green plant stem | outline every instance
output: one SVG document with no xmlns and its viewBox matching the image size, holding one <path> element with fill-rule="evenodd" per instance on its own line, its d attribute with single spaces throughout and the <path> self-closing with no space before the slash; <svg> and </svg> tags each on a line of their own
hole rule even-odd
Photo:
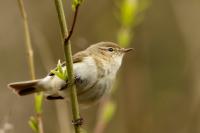
<svg viewBox="0 0 200 133">
<path fill-rule="evenodd" d="M 26 46 L 28 59 L 28 63 L 30 72 L 30 76 L 33 81 L 35 78 L 35 72 L 34 59 L 32 46 L 31 41 L 29 26 L 27 16 L 26 10 L 25 9 L 23 0 L 18 0 L 20 12 L 23 19 L 24 24 L 24 28 L 26 43 L 25 42 Z M 43 126 L 42 113 L 40 112 L 36 112 L 36 116 L 38 123 L 38 127 L 39 133 L 44 133 Z M 35 99 L 37 99 L 37 95 L 43 95 L 41 94 L 36 94 L 35 97 Z"/>
<path fill-rule="evenodd" d="M 64 48 L 65 58 L 67 70 L 68 76 L 68 81 L 71 85 L 70 86 L 70 95 L 72 110 L 73 116 L 73 120 L 75 121 L 79 119 L 80 119 L 79 107 L 78 100 L 77 96 L 76 87 L 74 83 L 73 65 L 72 55 L 71 48 L 71 44 L 69 40 L 72 33 L 68 35 L 68 31 L 65 17 L 65 13 L 64 12 L 62 0 L 55 0 L 55 3 L 58 16 L 60 25 L 63 38 Z M 81 131 L 81 127 L 78 125 L 74 124 L 75 131 L 76 133 L 80 133 Z M 73 24 L 73 26 L 75 22 L 74 20 Z M 72 30 L 73 32 L 73 27 Z"/>
<path fill-rule="evenodd" d="M 44 133 L 44 129 L 43 129 L 43 119 L 42 119 L 42 113 L 38 113 L 36 114 L 37 115 L 37 121 L 38 121 L 38 130 L 39 130 L 39 133 Z M 37 95 L 37 94 L 36 94 Z M 37 96 L 36 97 L 37 97 Z"/>
<path fill-rule="evenodd" d="M 28 22 L 27 15 L 24 7 L 24 3 L 23 0 L 18 0 L 20 11 L 23 19 L 24 25 L 24 29 L 26 42 L 27 54 L 28 58 L 28 62 L 30 73 L 31 80 L 32 78 L 34 81 L 35 77 L 35 70 L 34 63 L 33 52 L 31 42 L 30 36 L 30 32 Z"/>
</svg>

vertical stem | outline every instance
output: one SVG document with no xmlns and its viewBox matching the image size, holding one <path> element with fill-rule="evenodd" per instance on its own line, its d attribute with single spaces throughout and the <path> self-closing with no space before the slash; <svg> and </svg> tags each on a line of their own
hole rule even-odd
<svg viewBox="0 0 200 133">
<path fill-rule="evenodd" d="M 70 95 L 72 110 L 73 116 L 73 120 L 75 121 L 79 119 L 80 119 L 79 109 L 78 100 L 77 96 L 76 87 L 74 83 L 73 65 L 72 55 L 71 48 L 71 44 L 69 40 L 68 33 L 67 25 L 66 23 L 65 14 L 64 12 L 62 0 L 55 0 L 55 3 L 57 12 L 60 25 L 63 38 L 64 47 L 64 51 L 66 63 L 67 70 L 68 76 L 68 80 L 71 85 L 70 86 Z M 76 133 L 80 133 L 81 132 L 81 128 L 80 125 L 78 125 L 74 124 L 74 128 Z"/>
<path fill-rule="evenodd" d="M 31 79 L 34 80 L 35 78 L 35 72 L 34 59 L 32 46 L 31 42 L 30 33 L 28 21 L 27 16 L 26 10 L 25 9 L 23 0 L 18 0 L 20 12 L 21 12 L 21 15 L 23 19 L 24 25 L 25 38 L 26 44 L 25 42 L 26 46 L 28 59 L 28 62 L 30 74 Z M 43 126 L 42 116 L 41 112 L 36 112 L 36 116 L 38 121 L 38 127 L 39 133 L 44 133 Z M 43 95 L 41 94 L 36 94 L 35 97 L 36 100 L 37 96 L 38 95 Z"/>
<path fill-rule="evenodd" d="M 24 22 L 24 28 L 26 43 L 27 52 L 28 60 L 29 70 L 31 79 L 33 79 L 34 81 L 35 77 L 35 69 L 34 65 L 33 52 L 31 42 L 30 36 L 30 32 L 28 22 L 27 15 L 24 7 L 24 3 L 23 0 L 18 0 L 19 5 L 21 14 Z"/>
<path fill-rule="evenodd" d="M 37 113 L 38 129 L 39 130 L 39 133 L 44 133 L 44 128 L 43 127 L 42 113 Z M 36 95 L 35 97 L 37 97 Z M 37 95 L 37 94 L 36 94 Z M 40 95 L 41 95 L 41 94 Z"/>
</svg>

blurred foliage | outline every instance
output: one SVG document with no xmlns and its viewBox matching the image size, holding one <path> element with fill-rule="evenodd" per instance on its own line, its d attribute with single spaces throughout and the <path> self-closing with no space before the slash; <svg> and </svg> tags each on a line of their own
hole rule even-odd
<svg viewBox="0 0 200 133">
<path fill-rule="evenodd" d="M 36 115 L 41 115 L 42 113 L 42 109 L 43 97 L 43 93 L 41 92 L 36 94 L 35 95 L 35 109 Z M 31 128 L 34 132 L 39 133 L 39 123 L 37 119 L 39 119 L 37 117 L 39 116 L 31 116 L 29 119 L 28 123 Z"/>
<path fill-rule="evenodd" d="M 28 123 L 31 128 L 35 133 L 39 133 L 38 124 L 38 123 L 37 119 L 33 116 L 31 116 L 28 122 Z"/>
<path fill-rule="evenodd" d="M 123 0 L 120 7 L 120 19 L 119 19 L 121 23 L 123 26 L 128 28 L 132 26 L 133 26 L 135 18 L 136 15 L 138 10 L 137 11 L 138 7 L 138 0 Z"/>
<path fill-rule="evenodd" d="M 43 92 L 42 94 L 40 93 L 36 93 L 38 94 L 34 94 L 36 95 L 35 98 L 35 109 L 36 113 L 41 114 L 42 113 L 42 109 L 43 97 Z"/>
<path fill-rule="evenodd" d="M 103 107 L 104 108 L 102 112 L 99 117 L 101 118 L 99 119 L 103 119 L 99 121 L 104 121 L 105 124 L 109 123 L 110 121 L 113 117 L 115 113 L 116 109 L 116 105 L 114 101 L 110 100 L 108 102 L 107 101 Z"/>
<path fill-rule="evenodd" d="M 122 47 L 126 47 L 131 44 L 130 43 L 133 38 L 133 32 L 132 28 L 134 27 L 141 22 L 142 19 L 140 19 L 144 17 L 143 16 L 142 12 L 147 8 L 149 4 L 149 0 L 123 0 L 118 8 L 120 9 L 119 17 L 117 14 L 118 21 L 120 22 L 121 26 L 120 31 L 119 29 L 117 37 L 119 45 L 121 45 Z M 141 13 L 140 15 L 138 14 Z"/>
<path fill-rule="evenodd" d="M 119 12 L 117 16 L 118 20 L 120 23 L 121 27 L 117 35 L 118 44 L 122 47 L 126 47 L 130 45 L 130 43 L 133 38 L 132 26 L 133 27 L 134 27 L 137 19 L 137 15 L 139 11 L 139 0 L 122 0 L 120 5 L 119 6 Z M 115 114 L 117 106 L 114 101 L 110 98 L 109 98 L 102 103 L 102 107 L 103 109 L 100 108 L 101 112 L 99 113 L 99 117 L 98 121 L 101 121 L 98 123 L 105 123 L 102 125 L 107 125 L 112 119 Z M 111 94 L 113 94 L 117 87 L 115 84 L 113 88 Z M 115 83 L 118 85 L 119 85 L 119 80 Z M 98 128 L 98 124 L 97 127 L 95 128 Z M 144 0 L 146 1 L 148 0 Z M 103 128 L 105 128 L 104 126 Z"/>
</svg>

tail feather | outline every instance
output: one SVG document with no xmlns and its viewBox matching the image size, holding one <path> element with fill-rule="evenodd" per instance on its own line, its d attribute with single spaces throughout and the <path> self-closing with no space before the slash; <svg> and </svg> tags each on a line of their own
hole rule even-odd
<svg viewBox="0 0 200 133">
<path fill-rule="evenodd" d="M 31 94 L 37 92 L 38 92 L 38 90 L 36 86 L 39 81 L 40 80 L 29 80 L 31 81 L 17 82 L 8 84 L 9 89 L 10 88 L 19 95 L 21 96 Z"/>
</svg>

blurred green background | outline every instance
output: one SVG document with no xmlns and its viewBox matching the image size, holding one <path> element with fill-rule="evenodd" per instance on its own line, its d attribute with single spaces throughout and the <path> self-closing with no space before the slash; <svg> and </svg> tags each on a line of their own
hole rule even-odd
<svg viewBox="0 0 200 133">
<path fill-rule="evenodd" d="M 120 71 L 122 77 L 118 89 L 113 98 L 117 104 L 117 108 L 116 113 L 106 129 L 106 133 L 200 133 L 200 70 L 200 36 L 200 0 L 151 0 L 149 7 L 142 14 L 142 20 L 136 27 L 132 28 L 134 38 L 131 42 L 131 46 L 136 49 L 136 53 L 131 53 L 125 57 L 122 67 Z M 1 62 L 0 69 L 0 133 L 28 133 L 32 132 L 27 123 L 30 116 L 34 114 L 34 103 L 33 96 L 19 97 L 12 93 L 6 86 L 10 82 L 29 79 L 29 74 L 26 49 L 24 42 L 24 32 L 22 19 L 19 12 L 17 0 L 0 0 L 0 58 Z M 36 78 L 43 78 L 49 70 L 55 67 L 58 59 L 63 59 L 63 52 L 60 39 L 60 31 L 54 3 L 54 1 L 44 0 L 25 0 L 25 5 L 28 15 L 34 52 L 36 71 Z M 118 8 L 121 0 L 85 0 L 81 6 L 75 31 L 72 40 L 73 54 L 77 51 L 85 49 L 89 45 L 101 41 L 110 41 L 117 42 L 117 34 L 120 28 L 120 24 L 116 17 L 119 12 Z M 69 106 L 66 106 L 64 101 L 59 101 L 55 102 L 44 100 L 44 127 L 46 133 L 65 133 L 69 128 L 71 118 L 67 116 L 66 110 L 71 113 Z M 96 123 L 98 104 L 86 110 L 82 110 L 81 113 L 85 120 L 84 127 L 91 133 Z M 71 24 L 72 14 L 70 3 L 65 3 L 68 24 Z"/>
</svg>

